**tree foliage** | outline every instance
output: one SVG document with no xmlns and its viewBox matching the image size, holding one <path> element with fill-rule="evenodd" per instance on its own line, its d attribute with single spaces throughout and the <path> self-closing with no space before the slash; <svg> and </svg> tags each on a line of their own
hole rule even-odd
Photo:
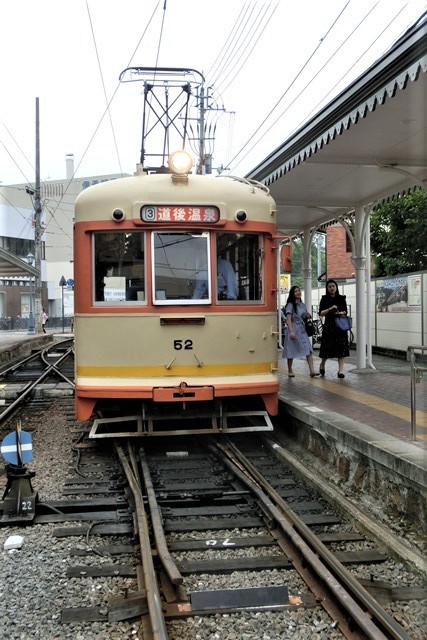
<svg viewBox="0 0 427 640">
<path fill-rule="evenodd" d="M 303 249 L 301 239 L 296 239 L 293 241 L 292 256 L 292 278 L 291 280 L 292 284 L 304 289 L 305 282 L 302 271 L 302 259 Z M 312 280 L 312 287 L 315 288 L 318 286 L 317 278 L 318 270 L 318 261 L 319 253 L 317 247 L 317 243 L 318 239 L 316 237 L 316 241 L 313 241 L 310 248 L 311 252 Z M 320 273 L 322 273 L 326 270 L 325 263 L 324 238 L 323 240 L 323 245 L 320 254 L 321 265 L 320 269 Z"/>
<path fill-rule="evenodd" d="M 374 276 L 390 276 L 427 269 L 427 191 L 420 189 L 409 194 L 404 195 L 378 207 L 371 215 L 371 251 L 374 262 Z"/>
</svg>

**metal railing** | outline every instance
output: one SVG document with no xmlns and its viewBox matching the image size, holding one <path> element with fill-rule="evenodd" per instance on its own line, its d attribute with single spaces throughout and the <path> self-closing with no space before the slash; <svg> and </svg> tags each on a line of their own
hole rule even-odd
<svg viewBox="0 0 427 640">
<path fill-rule="evenodd" d="M 427 346 L 421 345 L 410 345 L 408 348 L 408 355 L 407 357 L 410 363 L 411 393 L 411 440 L 415 441 L 416 439 L 416 383 L 419 383 L 423 377 L 423 373 L 427 370 L 427 366 L 421 366 L 416 360 L 416 352 L 421 352 L 423 356 L 427 350 Z"/>
</svg>

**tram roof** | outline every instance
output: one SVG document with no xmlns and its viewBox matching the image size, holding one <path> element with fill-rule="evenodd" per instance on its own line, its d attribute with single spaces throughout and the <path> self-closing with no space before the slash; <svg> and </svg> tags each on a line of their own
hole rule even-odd
<svg viewBox="0 0 427 640">
<path fill-rule="evenodd" d="M 271 153 L 246 176 L 258 180 L 268 186 L 278 206 L 278 224 L 281 231 L 288 235 L 297 235 L 306 229 L 320 227 L 350 213 L 360 206 L 378 203 L 420 186 L 427 189 L 427 11 L 379 60 L 307 123 Z"/>
</svg>

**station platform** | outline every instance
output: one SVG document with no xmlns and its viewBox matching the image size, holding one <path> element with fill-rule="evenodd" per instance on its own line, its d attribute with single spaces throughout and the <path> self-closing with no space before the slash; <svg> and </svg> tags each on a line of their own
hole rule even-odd
<svg viewBox="0 0 427 640">
<path fill-rule="evenodd" d="M 41 348 L 45 342 L 47 344 L 53 340 L 53 333 L 48 333 L 44 334 L 42 333 L 30 335 L 25 331 L 0 331 L 0 365 L 4 370 L 8 363 L 14 363 L 12 362 L 25 353 L 30 353 L 32 348 Z"/>
<path fill-rule="evenodd" d="M 294 377 L 288 377 L 286 358 L 279 361 L 280 381 L 280 411 L 278 424 L 285 440 L 283 444 L 285 450 L 295 442 L 302 446 L 301 452 L 308 452 L 315 473 L 314 482 L 324 486 L 334 475 L 336 483 L 358 496 L 374 496 L 381 511 L 397 514 L 420 531 L 424 529 L 427 518 L 427 450 L 427 414 L 426 409 L 427 375 L 415 384 L 416 414 L 416 440 L 411 437 L 411 382 L 409 361 L 382 356 L 373 356 L 374 369 L 356 370 L 355 353 L 345 360 L 345 379 L 338 379 L 338 360 L 327 360 L 325 377 L 310 377 L 306 359 L 293 360 Z M 315 349 L 314 356 L 315 371 L 319 370 L 320 360 Z M 427 573 L 427 563 L 423 560 L 418 563 Z M 405 548 L 404 554 L 406 558 L 412 553 Z"/>
<path fill-rule="evenodd" d="M 375 368 L 360 372 L 356 371 L 356 355 L 354 351 L 345 361 L 345 379 L 337 379 L 338 364 L 336 359 L 327 361 L 325 377 L 310 378 L 306 358 L 294 360 L 293 367 L 295 378 L 288 377 L 286 359 L 281 358 L 279 363 L 280 375 L 280 395 L 282 402 L 297 402 L 300 407 L 306 406 L 308 413 L 333 413 L 378 431 L 378 439 L 382 433 L 422 450 L 427 449 L 427 375 L 415 385 L 416 397 L 416 440 L 411 440 L 411 393 L 410 364 L 406 360 L 379 355 L 373 355 L 373 364 Z M 318 372 L 320 360 L 315 349 L 314 354 L 315 371 Z"/>
</svg>

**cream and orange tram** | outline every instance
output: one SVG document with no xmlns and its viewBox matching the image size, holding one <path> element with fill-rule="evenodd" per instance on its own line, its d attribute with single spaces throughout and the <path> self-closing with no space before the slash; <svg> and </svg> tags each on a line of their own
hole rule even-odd
<svg viewBox="0 0 427 640">
<path fill-rule="evenodd" d="M 270 417 L 276 415 L 278 407 L 277 290 L 276 204 L 263 185 L 240 178 L 190 174 L 187 153 L 171 154 L 169 172 L 151 174 L 141 171 L 133 176 L 102 183 L 88 188 L 80 194 L 76 202 L 74 246 L 75 284 L 75 384 L 76 414 L 79 421 L 96 417 L 91 437 L 115 435 L 158 435 L 272 429 Z"/>
</svg>

